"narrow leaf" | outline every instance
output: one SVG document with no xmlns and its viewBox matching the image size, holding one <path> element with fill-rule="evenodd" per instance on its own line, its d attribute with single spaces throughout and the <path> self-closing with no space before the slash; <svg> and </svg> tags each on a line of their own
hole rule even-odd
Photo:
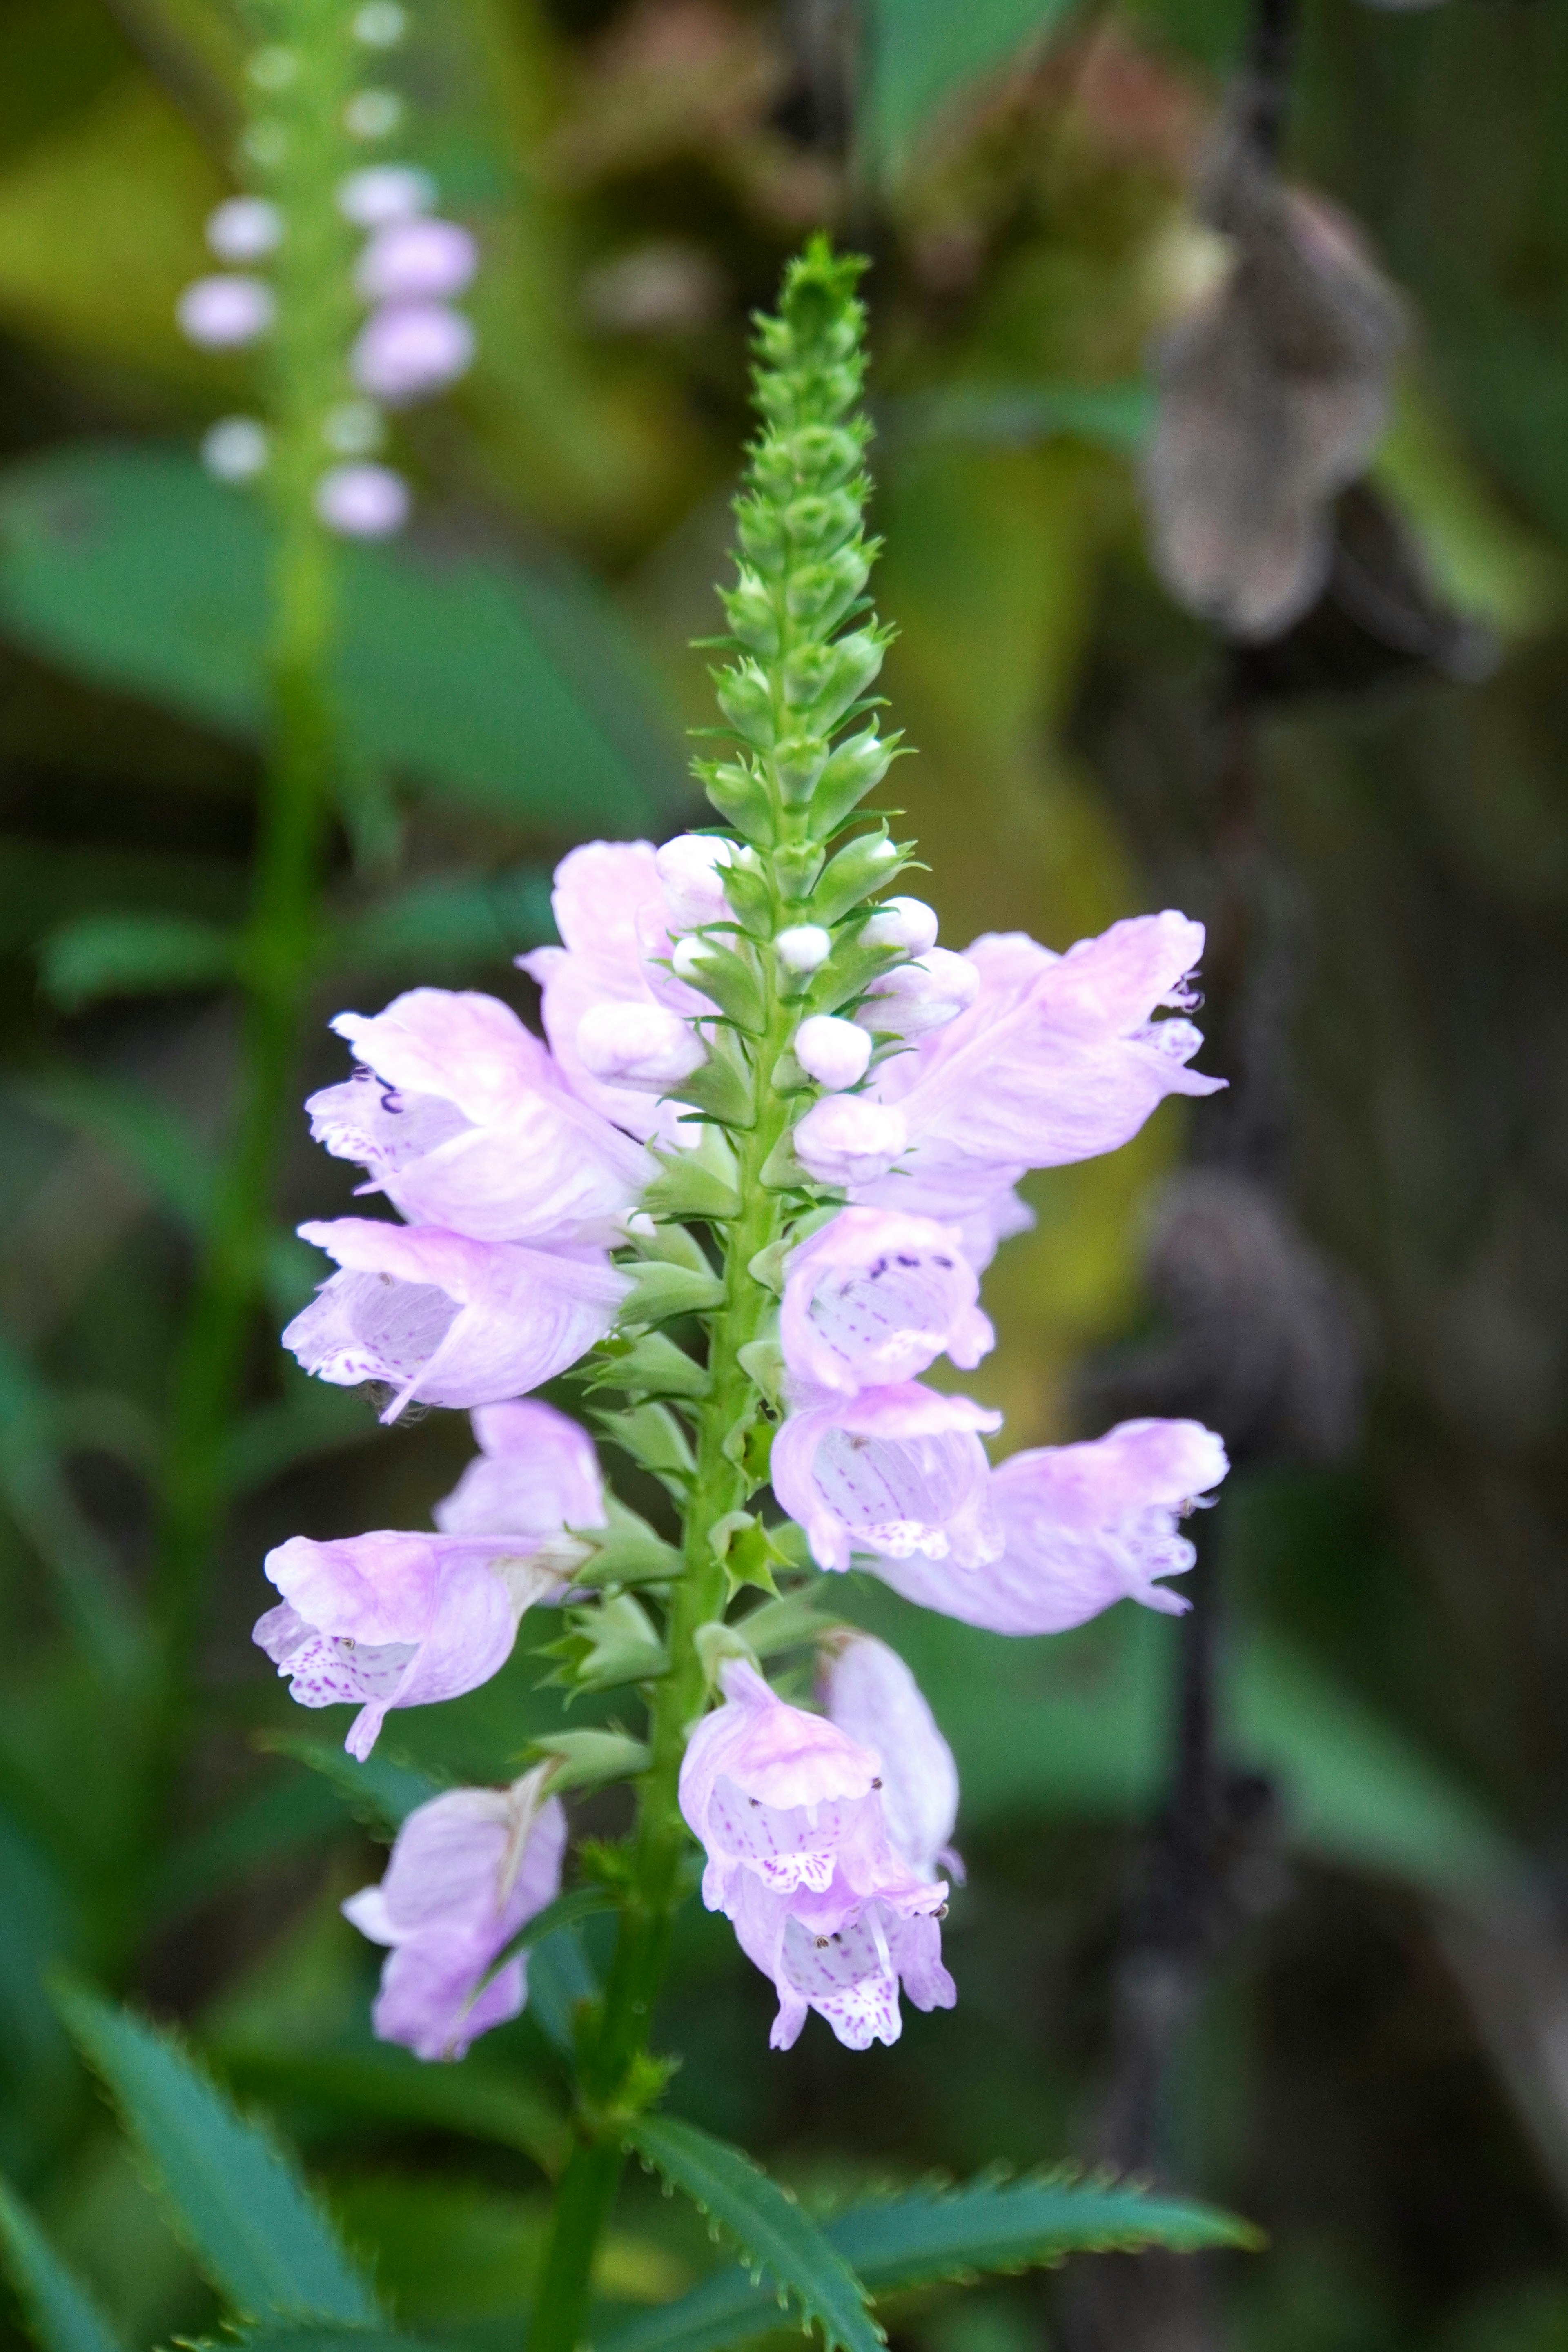
<svg viewBox="0 0 1568 2352">
<path fill-rule="evenodd" d="M 1135 2188 L 1039 2177 L 1007 2183 L 984 2177 L 957 2190 L 927 2187 L 896 2199 L 857 2206 L 823 2226 L 823 2236 L 875 2294 L 992 2272 L 1013 2272 L 1058 2262 L 1071 2252 L 1134 2250 L 1154 2244 L 1178 2252 L 1215 2246 L 1256 2247 L 1258 2234 L 1230 2215 L 1187 2200 L 1152 2197 Z M 738 2266 L 708 2278 L 683 2298 L 627 2321 L 601 2340 L 596 2352 L 718 2352 L 777 2328 L 774 2297 Z"/>
<path fill-rule="evenodd" d="M 54 2249 L 36 2217 L 4 2180 L 0 2179 L 0 2256 L 39 2352 L 121 2352 L 116 2336 L 89 2292 Z"/>
<path fill-rule="evenodd" d="M 62 1067 L 12 1082 L 12 1091 L 33 1113 L 84 1136 L 128 1165 L 158 1200 L 191 1228 L 198 1230 L 205 1223 L 211 1200 L 213 1179 L 212 1155 L 186 1118 L 142 1088 L 81 1070 Z"/>
<path fill-rule="evenodd" d="M 265 1751 L 287 1757 L 325 1778 L 344 1801 L 353 1817 L 377 1832 L 393 1835 L 413 1810 L 441 1793 L 441 1785 L 416 1769 L 376 1753 L 360 1763 L 338 1747 L 331 1747 L 304 1734 L 266 1733 L 256 1736 L 256 1745 Z"/>
<path fill-rule="evenodd" d="M 308 2315 L 354 2326 L 373 2326 L 379 2317 L 375 2298 L 305 2186 L 291 2158 L 254 2121 L 243 2116 L 174 2036 L 109 2003 L 84 1985 L 66 1984 L 55 1995 L 61 2015 L 96 2072 L 104 2079 L 129 2130 L 151 2162 L 157 2183 L 202 2270 L 237 2311 L 258 2317 L 273 2311 Z"/>
<path fill-rule="evenodd" d="M 241 2331 L 237 2337 L 179 2339 L 181 2352 L 433 2352 L 428 2344 L 384 2326 L 356 2326 L 308 2322 L 294 2325 L 267 2325 Z"/>
<path fill-rule="evenodd" d="M 226 2082 L 270 2103 L 351 2117 L 437 2129 L 521 2151 L 552 2176 L 564 2161 L 572 2141 L 567 2120 L 510 2065 L 504 2076 L 470 2059 L 460 2066 L 427 2065 L 394 2045 L 377 2044 L 371 2049 L 300 2053 L 243 2045 L 221 2046 L 211 2053 Z"/>
<path fill-rule="evenodd" d="M 883 2336 L 868 2311 L 865 2288 L 843 2256 L 794 2200 L 739 2150 L 685 2122 L 668 2117 L 642 2117 L 626 2133 L 627 2145 L 734 2238 L 747 2264 L 765 2269 L 781 2291 L 795 2299 L 805 2320 L 820 2326 L 827 2352 L 877 2352 Z"/>
<path fill-rule="evenodd" d="M 39 950 L 39 981 L 46 996 L 68 1012 L 106 998 L 220 986 L 234 979 L 237 952 L 237 935 L 216 924 L 180 915 L 109 913 L 86 915 L 51 932 Z"/>
</svg>

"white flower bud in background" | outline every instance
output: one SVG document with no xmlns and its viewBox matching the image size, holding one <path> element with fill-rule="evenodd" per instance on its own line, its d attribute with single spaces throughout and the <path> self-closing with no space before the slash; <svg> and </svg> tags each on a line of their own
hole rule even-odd
<svg viewBox="0 0 1568 2352">
<path fill-rule="evenodd" d="M 920 962 L 900 966 L 873 983 L 856 1018 L 871 1031 L 910 1039 L 942 1027 L 968 1008 L 978 993 L 979 973 L 967 958 L 949 950 L 931 949 Z"/>
<path fill-rule="evenodd" d="M 801 1023 L 793 1041 L 793 1050 L 803 1069 L 821 1087 L 834 1093 L 854 1085 L 864 1076 L 869 1062 L 873 1043 L 868 1032 L 852 1021 L 828 1015 L 815 1015 Z"/>
<path fill-rule="evenodd" d="M 656 850 L 655 861 L 672 927 L 688 929 L 729 919 L 730 911 L 721 879 L 721 869 L 731 864 L 734 855 L 733 844 L 717 837 L 690 834 L 674 837 Z"/>
<path fill-rule="evenodd" d="M 791 928 L 778 935 L 773 944 L 780 962 L 792 973 L 808 973 L 818 970 L 831 954 L 833 942 L 829 932 L 820 925 L 806 924 Z"/>
<path fill-rule="evenodd" d="M 244 275 L 225 275 L 198 278 L 184 290 L 175 308 L 178 323 L 188 339 L 201 347 L 216 350 L 242 347 L 257 339 L 273 324 L 277 308 L 272 290 L 263 280 Z"/>
<path fill-rule="evenodd" d="M 343 402 L 330 411 L 322 423 L 323 440 L 328 447 L 341 457 L 364 457 L 380 450 L 386 438 L 385 416 L 374 402 L 364 398 Z"/>
<path fill-rule="evenodd" d="M 387 49 L 398 46 L 405 37 L 408 22 L 406 11 L 396 0 L 367 0 L 367 4 L 358 9 L 353 20 L 352 27 L 354 37 L 363 46 L 378 49 Z"/>
<path fill-rule="evenodd" d="M 427 212 L 436 201 L 437 184 L 427 171 L 407 164 L 382 164 L 366 167 L 351 174 L 341 183 L 337 191 L 337 205 L 343 216 L 364 229 L 375 229 L 390 222 L 409 220 Z"/>
<path fill-rule="evenodd" d="M 377 303 L 442 299 L 462 293 L 471 281 L 478 267 L 478 250 L 471 234 L 455 223 L 428 217 L 386 223 L 374 232 L 361 257 L 355 274 L 355 289 L 365 300 Z"/>
<path fill-rule="evenodd" d="M 268 436 L 258 419 L 235 415 L 216 421 L 205 433 L 200 446 L 201 459 L 207 471 L 221 481 L 238 482 L 253 478 L 265 468 L 269 452 Z"/>
<path fill-rule="evenodd" d="M 896 897 L 882 903 L 873 911 L 859 935 L 866 945 L 898 949 L 911 958 L 924 957 L 936 944 L 939 929 L 937 915 L 927 904 L 912 897 Z"/>
<path fill-rule="evenodd" d="M 247 161 L 267 170 L 273 169 L 281 163 L 288 151 L 288 134 L 283 125 L 273 120 L 260 120 L 247 126 L 240 142 L 240 152 Z"/>
<path fill-rule="evenodd" d="M 895 1108 L 879 1105 L 862 1097 L 835 1094 L 819 1100 L 795 1126 L 791 1138 L 797 1159 L 818 1182 L 837 1187 L 871 1182 L 889 1173 L 907 1148 L 908 1137 L 904 1116 Z"/>
<path fill-rule="evenodd" d="M 265 198 L 237 195 L 216 206 L 205 224 L 205 238 L 212 251 L 223 261 L 238 264 L 259 260 L 273 252 L 282 240 L 284 220 L 278 206 Z"/>
<path fill-rule="evenodd" d="M 578 1024 L 576 1050 L 588 1075 L 606 1084 L 664 1090 L 691 1074 L 706 1058 L 705 1049 L 690 1024 L 665 1007 L 647 1003 L 605 1002 L 591 1006 Z"/>
<path fill-rule="evenodd" d="M 352 137 L 369 141 L 386 137 L 398 128 L 404 118 L 404 101 L 395 91 L 384 89 L 366 89 L 353 93 L 344 108 L 343 125 Z"/>
<path fill-rule="evenodd" d="M 700 986 L 702 963 L 711 951 L 710 945 L 699 936 L 689 935 L 681 938 L 675 944 L 670 957 L 671 968 L 678 978 L 690 984 Z"/>
<path fill-rule="evenodd" d="M 331 530 L 347 537 L 381 538 L 396 532 L 406 520 L 411 502 L 408 486 L 401 476 L 384 466 L 352 462 L 331 469 L 318 483 L 314 494 L 315 510 Z"/>
<path fill-rule="evenodd" d="M 256 50 L 247 60 L 246 72 L 254 87 L 270 93 L 280 91 L 293 81 L 299 70 L 299 59 L 295 51 L 281 44 L 269 44 Z"/>
<path fill-rule="evenodd" d="M 432 302 L 391 305 L 372 314 L 356 341 L 350 356 L 350 373 L 362 390 L 395 406 L 440 390 L 460 378 L 471 362 L 477 340 L 471 323 L 461 313 Z"/>
</svg>

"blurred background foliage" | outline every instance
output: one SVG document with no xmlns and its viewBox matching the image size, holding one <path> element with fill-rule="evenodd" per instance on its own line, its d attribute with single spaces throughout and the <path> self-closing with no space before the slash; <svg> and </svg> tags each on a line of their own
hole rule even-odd
<svg viewBox="0 0 1568 2352">
<path fill-rule="evenodd" d="M 1234 0 L 421 0 L 406 74 L 417 159 L 484 245 L 479 364 L 462 391 L 405 429 L 420 520 L 405 542 L 352 558 L 341 703 L 353 768 L 334 849 L 321 1016 L 419 979 L 486 987 L 529 1010 L 511 955 L 549 934 L 548 871 L 574 841 L 672 830 L 695 815 L 680 731 L 709 715 L 701 659 L 743 430 L 746 319 L 816 223 L 863 244 L 873 261 L 879 590 L 900 635 L 885 683 L 918 756 L 897 788 L 948 938 L 1018 926 L 1060 947 L 1121 914 L 1168 902 L 1212 916 L 1221 720 L 1245 709 L 1260 826 L 1288 883 L 1290 981 L 1275 1015 L 1286 1193 L 1370 1343 L 1370 1408 L 1360 1444 L 1329 1468 L 1275 1461 L 1241 1473 L 1224 1519 L 1220 1744 L 1273 1801 L 1236 1876 L 1236 1917 L 1163 2087 L 1159 2168 L 1270 2233 L 1266 2256 L 1204 2257 L 1212 2276 L 1194 2352 L 1557 2352 L 1568 2341 L 1568 18 L 1546 0 L 1451 0 L 1418 13 L 1308 0 L 1286 165 L 1359 223 L 1408 306 L 1394 420 L 1371 467 L 1445 606 L 1495 649 L 1456 668 L 1410 632 L 1297 631 L 1238 692 L 1234 656 L 1154 583 L 1138 489 L 1152 339 L 1215 266 L 1188 186 L 1247 26 Z M 46 2218 L 127 2343 L 201 2328 L 216 2307 L 74 2058 L 47 1988 L 63 1963 L 183 2021 L 220 2075 L 302 2147 L 400 2320 L 449 2345 L 510 2344 L 539 2250 L 544 2179 L 561 2159 L 561 2081 L 553 2046 L 595 1923 L 541 1948 L 530 2015 L 441 2070 L 367 2037 L 374 1958 L 335 1904 L 378 1868 L 363 1822 L 398 1811 L 398 1772 L 501 1778 L 544 1700 L 531 1637 L 498 1682 L 455 1706 L 401 1717 L 381 1780 L 305 1770 L 293 1715 L 247 1633 L 270 1543 L 417 1524 L 454 1479 L 466 1432 L 450 1415 L 392 1436 L 359 1398 L 311 1388 L 261 1332 L 229 1465 L 236 1507 L 217 1561 L 173 1836 L 151 1841 L 135 1803 L 147 1481 L 235 1057 L 226 982 L 246 895 L 261 721 L 265 532 L 244 496 L 204 476 L 199 432 L 245 397 L 241 365 L 192 353 L 173 323 L 228 178 L 242 29 L 217 0 L 12 0 L 0 11 L 0 2166 Z M 1110 1984 L 1142 1833 L 1170 1770 L 1176 1639 L 1171 1622 L 1126 1611 L 1056 1643 L 998 1645 L 877 1590 L 851 1596 L 910 1656 L 961 1759 L 969 1874 L 949 1927 L 962 2005 L 856 2060 L 812 2032 L 788 2063 L 766 2056 L 764 1997 L 724 1929 L 693 1909 L 661 2039 L 686 2053 L 673 2102 L 813 2194 L 1091 2149 L 1111 2037 Z M 1095 1422 L 1105 1364 L 1159 1336 L 1163 1297 L 1142 1255 L 1205 1112 L 1168 1106 L 1111 1160 L 1035 1181 L 1037 1230 L 1006 1246 L 989 1291 L 997 1355 L 966 1386 L 1006 1408 L 1010 1445 L 1074 1433 Z M 896 2341 L 921 2352 L 1089 2343 L 1069 2294 L 1038 2276 L 894 2310 Z M 658 2303 L 714 2259 L 678 2208 L 634 2187 L 599 2282 L 608 2308 Z M 269 1261 L 276 1321 L 309 1293 L 300 1218 L 346 1206 L 349 1181 L 300 1121 Z M 323 1034 L 300 1082 L 323 1083 L 341 1057 Z"/>
</svg>

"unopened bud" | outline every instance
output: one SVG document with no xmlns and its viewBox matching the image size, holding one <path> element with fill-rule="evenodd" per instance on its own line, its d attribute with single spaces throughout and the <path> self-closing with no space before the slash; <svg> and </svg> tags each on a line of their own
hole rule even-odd
<svg viewBox="0 0 1568 2352">
<path fill-rule="evenodd" d="M 874 910 L 860 932 L 861 942 L 868 946 L 897 949 L 912 958 L 923 957 L 935 946 L 939 929 L 938 917 L 927 904 L 912 897 L 897 897 L 884 902 Z"/>
<path fill-rule="evenodd" d="M 404 478 L 392 468 L 374 463 L 347 463 L 330 469 L 317 483 L 312 500 L 319 517 L 331 529 L 343 537 L 381 538 L 395 534 L 405 522 L 410 508 L 410 493 Z"/>
<path fill-rule="evenodd" d="M 829 1015 L 816 1015 L 800 1024 L 792 1045 L 796 1058 L 808 1076 L 831 1094 L 856 1085 L 864 1075 L 870 1060 L 871 1039 L 868 1032 L 854 1022 Z"/>
<path fill-rule="evenodd" d="M 578 1024 L 575 1047 L 588 1075 L 606 1084 L 662 1090 L 691 1074 L 706 1058 L 704 1047 L 692 1026 L 675 1013 L 653 1003 L 606 1002 L 590 1007 Z"/>
<path fill-rule="evenodd" d="M 181 330 L 193 343 L 212 350 L 237 348 L 254 341 L 272 325 L 277 310 L 272 290 L 263 280 L 245 275 L 217 275 L 198 279 L 184 289 L 175 308 Z"/>
<path fill-rule="evenodd" d="M 819 1100 L 795 1126 L 791 1139 L 797 1160 L 817 1181 L 836 1187 L 871 1182 L 889 1173 L 907 1147 L 907 1127 L 901 1111 L 858 1097 L 837 1093 Z"/>
<path fill-rule="evenodd" d="M 672 927 L 686 930 L 726 919 L 730 914 L 721 874 L 733 860 L 733 845 L 721 836 L 687 834 L 674 837 L 656 850 L 655 861 Z"/>
<path fill-rule="evenodd" d="M 275 250 L 282 239 L 283 216 L 277 205 L 259 197 L 234 197 L 219 205 L 209 216 L 205 227 L 206 241 L 214 253 L 226 263 L 245 263 L 258 260 Z"/>
<path fill-rule="evenodd" d="M 390 222 L 408 220 L 429 210 L 437 196 L 436 182 L 428 173 L 413 165 L 384 164 L 365 167 L 347 176 L 337 188 L 336 203 L 343 216 L 361 227 L 372 230 Z"/>
<path fill-rule="evenodd" d="M 979 985 L 979 972 L 966 957 L 939 948 L 931 950 L 921 961 L 900 966 L 873 983 L 858 1018 L 870 1030 L 909 1039 L 943 1027 L 973 1003 Z"/>
<path fill-rule="evenodd" d="M 781 964 L 792 973 L 808 973 L 818 970 L 831 953 L 833 943 L 830 933 L 818 924 L 805 924 L 794 927 L 779 934 L 773 945 Z"/>
</svg>

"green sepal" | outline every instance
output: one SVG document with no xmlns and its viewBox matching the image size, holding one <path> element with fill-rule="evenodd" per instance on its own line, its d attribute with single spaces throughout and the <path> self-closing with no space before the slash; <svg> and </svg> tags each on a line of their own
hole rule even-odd
<svg viewBox="0 0 1568 2352">
<path fill-rule="evenodd" d="M 814 732 L 829 735 L 878 677 L 884 660 L 889 633 L 875 626 L 857 630 L 833 643 L 802 646 L 790 654 L 783 666 L 785 702 Z M 823 782 L 834 764 L 831 760 L 822 772 Z"/>
<path fill-rule="evenodd" d="M 625 1412 L 595 1412 L 592 1417 L 602 1434 L 639 1465 L 657 1477 L 678 1500 L 684 1501 L 689 1484 L 695 1472 L 695 1462 L 686 1431 L 667 1405 L 649 1402 Z"/>
<path fill-rule="evenodd" d="M 910 960 L 906 950 L 887 945 L 866 944 L 846 939 L 814 978 L 803 1013 L 831 1013 L 859 999 L 871 982 Z"/>
<path fill-rule="evenodd" d="M 790 903 L 804 902 L 810 895 L 822 871 L 825 853 L 818 845 L 812 843 L 793 843 L 781 847 L 773 857 L 773 872 L 779 887 Z"/>
<path fill-rule="evenodd" d="M 660 1171 L 645 1189 L 640 1206 L 654 1218 L 676 1222 L 697 1219 L 711 1222 L 723 1222 L 739 1215 L 742 1204 L 736 1187 L 700 1151 L 666 1153 L 655 1152 Z"/>
<path fill-rule="evenodd" d="M 795 1152 L 790 1134 L 785 1132 L 769 1153 L 759 1173 L 759 1180 L 764 1188 L 773 1191 L 798 1191 L 820 1193 L 821 1188 L 800 1163 Z"/>
<path fill-rule="evenodd" d="M 749 1480 L 749 1491 L 753 1493 L 769 1482 L 771 1454 L 775 1424 L 758 1412 L 751 1418 L 738 1434 L 738 1443 L 732 1454 L 728 1442 L 725 1448 Z"/>
<path fill-rule="evenodd" d="M 770 1077 L 773 1093 L 782 1096 L 788 1096 L 805 1091 L 816 1084 L 792 1050 L 786 1050 L 775 1062 Z"/>
<path fill-rule="evenodd" d="M 633 1339 L 612 1338 L 602 1343 L 586 1360 L 592 1388 L 619 1388 L 634 1398 L 700 1398 L 709 1393 L 710 1374 L 662 1331 L 645 1330 Z"/>
<path fill-rule="evenodd" d="M 754 1124 L 755 1111 L 752 1077 L 732 1050 L 714 1039 L 707 1061 L 680 1082 L 680 1099 L 722 1126 L 747 1130 Z"/>
<path fill-rule="evenodd" d="M 681 1224 L 672 1223 L 654 1223 L 651 1218 L 640 1216 L 636 1219 L 629 1241 L 642 1260 L 679 1266 L 691 1273 L 708 1276 L 714 1276 L 711 1262 L 698 1238 Z M 636 1269 L 624 1260 L 620 1270 L 636 1274 Z"/>
<path fill-rule="evenodd" d="M 766 1009 L 760 980 L 752 963 L 713 936 L 706 933 L 692 938 L 692 957 L 679 973 L 688 984 L 700 991 L 734 1025 L 749 1034 L 761 1034 L 766 1026 Z M 752 1109 L 750 1085 L 746 1082 L 743 1093 L 737 1097 L 738 1113 L 719 1115 L 734 1117 L 734 1123 L 750 1123 Z M 692 1087 L 702 1076 L 700 1071 L 680 1081 L 681 1100 L 700 1101 Z M 711 1054 L 710 1067 L 717 1056 Z"/>
<path fill-rule="evenodd" d="M 618 1326 L 631 1329 L 652 1326 L 679 1316 L 704 1313 L 721 1305 L 725 1295 L 723 1281 L 706 1266 L 700 1272 L 685 1265 L 648 1258 L 623 1269 L 630 1273 L 635 1286 L 618 1312 Z"/>
<path fill-rule="evenodd" d="M 625 1591 L 610 1599 L 566 1612 L 567 1632 L 537 1654 L 559 1662 L 547 1682 L 575 1691 L 599 1692 L 658 1679 L 668 1671 L 669 1654 L 647 1613 L 634 1595 Z"/>
<path fill-rule="evenodd" d="M 745 1344 L 738 1351 L 737 1360 L 742 1369 L 771 1404 L 776 1408 L 781 1405 L 783 1379 L 785 1368 L 783 1349 L 776 1335 L 770 1334 Z"/>
<path fill-rule="evenodd" d="M 552 1791 L 592 1788 L 636 1777 L 647 1769 L 651 1759 L 647 1744 L 616 1730 L 584 1728 L 541 1736 L 531 1743 L 527 1754 L 531 1759 L 560 1759 L 550 1782 Z"/>
<path fill-rule="evenodd" d="M 672 1581 L 682 1572 L 682 1555 L 664 1539 L 637 1514 L 613 1495 L 606 1495 L 607 1525 L 601 1528 L 574 1531 L 593 1546 L 592 1557 L 572 1573 L 574 1582 L 587 1586 L 619 1584 L 658 1584 Z"/>
<path fill-rule="evenodd" d="M 766 675 L 756 662 L 747 658 L 731 668 L 710 671 L 720 708 L 739 734 L 756 750 L 765 752 L 773 748 L 777 733 L 773 691 Z"/>
<path fill-rule="evenodd" d="M 811 903 L 812 918 L 828 928 L 871 896 L 887 888 L 906 863 L 908 852 L 889 838 L 884 824 L 857 836 L 829 861 L 813 894 Z"/>
<path fill-rule="evenodd" d="M 760 1663 L 740 1627 L 720 1621 L 713 1621 L 700 1626 L 694 1637 L 694 1645 L 700 1662 L 706 1685 L 710 1693 L 718 1695 L 721 1689 L 720 1677 L 724 1664 L 739 1660 L 760 1671 Z"/>
<path fill-rule="evenodd" d="M 835 1630 L 837 1620 L 818 1614 L 816 1605 L 826 1580 L 819 1578 L 813 1583 L 768 1601 L 740 1621 L 737 1627 L 759 1661 L 795 1647 L 816 1643 Z M 778 1541 L 784 1529 L 775 1528 L 768 1530 L 781 1566 L 790 1564 Z"/>
<path fill-rule="evenodd" d="M 778 1597 L 773 1573 L 773 1566 L 785 1564 L 784 1556 L 773 1544 L 770 1533 L 755 1515 L 738 1510 L 726 1515 L 716 1523 L 710 1532 L 711 1548 L 725 1568 L 730 1599 L 744 1586 L 754 1585 L 770 1595 Z"/>
<path fill-rule="evenodd" d="M 773 894 L 768 877 L 749 852 L 742 854 L 750 863 L 734 858 L 723 872 L 724 897 L 736 919 L 748 933 L 762 941 L 772 938 L 773 924 Z"/>
<path fill-rule="evenodd" d="M 749 767 L 734 761 L 714 761 L 700 759 L 693 761 L 693 771 L 717 812 L 752 843 L 766 849 L 776 839 L 773 809 L 765 781 Z"/>
<path fill-rule="evenodd" d="M 814 793 L 807 818 L 812 837 L 819 841 L 829 839 L 858 808 L 861 801 L 882 781 L 899 751 L 900 736 L 880 737 L 874 723 L 838 746 L 826 766 Z"/>
</svg>

